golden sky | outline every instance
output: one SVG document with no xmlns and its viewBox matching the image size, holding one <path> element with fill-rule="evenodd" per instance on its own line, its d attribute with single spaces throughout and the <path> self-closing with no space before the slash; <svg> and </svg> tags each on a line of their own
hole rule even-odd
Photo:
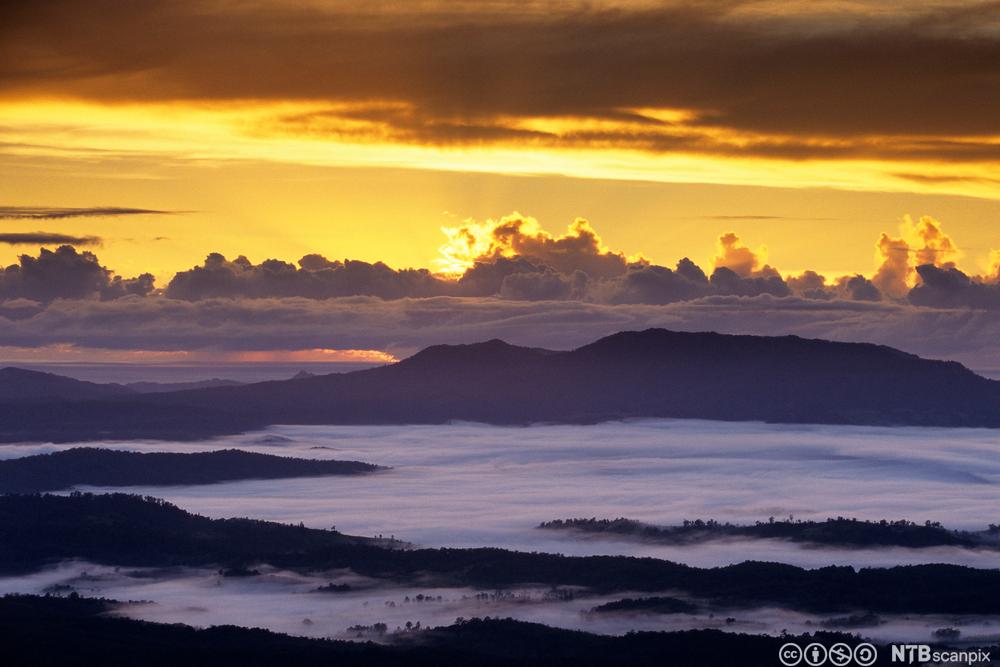
<svg viewBox="0 0 1000 667">
<path fill-rule="evenodd" d="M 992 4 L 863 2 L 790 3 L 725 1 L 696 3 L 590 2 L 172 2 L 153 0 L 134 3 L 61 1 L 5 4 L 0 23 L 0 204 L 10 207 L 128 207 L 174 213 L 3 220 L 4 232 L 100 237 L 95 252 L 121 275 L 151 270 L 163 282 L 174 272 L 199 263 L 208 252 L 292 260 L 311 252 L 407 266 L 433 266 L 445 227 L 522 211 L 558 234 L 578 215 L 591 220 L 609 247 L 667 264 L 685 255 L 704 263 L 720 233 L 734 230 L 751 246 L 767 244 L 770 261 L 782 271 L 872 272 L 874 244 L 881 232 L 895 233 L 903 215 L 931 215 L 942 221 L 964 250 L 958 264 L 972 273 L 986 270 L 990 249 L 1000 245 L 1000 122 L 1000 12 Z M 0 249 L 4 263 L 35 247 L 8 244 Z"/>
</svg>

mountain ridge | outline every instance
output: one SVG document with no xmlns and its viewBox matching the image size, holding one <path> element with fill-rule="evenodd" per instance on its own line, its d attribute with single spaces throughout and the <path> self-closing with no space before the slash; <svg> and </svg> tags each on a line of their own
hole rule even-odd
<svg viewBox="0 0 1000 667">
<path fill-rule="evenodd" d="M 617 333 L 571 351 L 556 351 L 515 346 L 496 339 L 472 345 L 435 345 L 395 364 L 351 372 L 241 385 L 50 404 L 64 424 L 65 436 L 101 432 L 106 437 L 159 437 L 157 433 L 181 434 L 230 433 L 275 424 L 432 424 L 460 420 L 494 424 L 583 423 L 640 418 L 687 418 L 785 423 L 1000 427 L 1000 382 L 979 376 L 955 361 L 929 360 L 885 346 L 866 343 L 845 343 L 789 336 L 773 337 L 649 330 Z M 14 415 L 0 403 L 0 440 L 39 437 L 44 413 Z"/>
<path fill-rule="evenodd" d="M 42 399 L 61 399 L 80 400 L 105 398 L 133 394 L 132 390 L 123 385 L 114 383 L 104 384 L 80 380 L 52 373 L 32 370 L 11 366 L 0 367 L 0 401 L 26 401 Z"/>
</svg>

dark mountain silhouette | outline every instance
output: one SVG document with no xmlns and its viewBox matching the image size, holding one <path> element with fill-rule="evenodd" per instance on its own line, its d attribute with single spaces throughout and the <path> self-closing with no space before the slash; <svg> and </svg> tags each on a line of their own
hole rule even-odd
<svg viewBox="0 0 1000 667">
<path fill-rule="evenodd" d="M 269 421 L 289 420 L 307 423 L 436 423 L 455 419 L 507 424 L 538 422 L 591 422 L 609 419 L 661 417 L 869 424 L 1000 425 L 1000 383 L 976 375 L 958 363 L 926 360 L 887 347 L 786 337 L 731 336 L 712 333 L 683 333 L 657 330 L 620 333 L 566 353 L 511 346 L 498 340 L 472 345 L 434 346 L 396 364 L 358 372 L 163 396 L 168 402 L 221 403 L 270 416 Z"/>
<path fill-rule="evenodd" d="M 47 400 L 87 400 L 100 399 L 132 394 L 131 390 L 119 384 L 101 384 L 84 381 L 49 373 L 29 370 L 13 367 L 0 368 L 0 401 L 9 402 L 17 402 Z"/>
<path fill-rule="evenodd" d="M 123 437 L 179 437 L 239 431 L 275 423 L 338 424 L 439 423 L 460 419 L 497 424 L 524 424 L 536 422 L 583 423 L 632 418 L 690 418 L 801 423 L 1000 427 L 1000 382 L 980 377 L 956 362 L 926 360 L 885 346 L 783 337 L 741 336 L 652 330 L 618 333 L 572 351 L 559 352 L 518 347 L 496 340 L 470 345 L 434 346 L 396 364 L 349 373 L 115 399 L 72 405 L 48 406 L 43 410 L 11 410 L 0 404 L 0 438 L 7 440 L 48 438 Z"/>
<path fill-rule="evenodd" d="M 80 485 L 112 486 L 202 484 L 249 479 L 273 479 L 335 475 L 353 475 L 374 472 L 382 468 L 375 465 L 353 461 L 317 460 L 290 458 L 231 449 L 209 452 L 185 453 L 140 453 L 97 448 L 75 448 L 69 450 L 0 461 L 0 493 L 27 493 L 60 490 Z"/>
</svg>

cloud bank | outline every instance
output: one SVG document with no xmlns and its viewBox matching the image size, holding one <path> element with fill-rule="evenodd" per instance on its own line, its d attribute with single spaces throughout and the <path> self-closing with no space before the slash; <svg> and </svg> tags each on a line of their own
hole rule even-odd
<svg viewBox="0 0 1000 667">
<path fill-rule="evenodd" d="M 766 248 L 749 248 L 732 232 L 720 236 L 710 272 L 684 257 L 671 268 L 609 249 L 590 223 L 578 218 L 560 236 L 547 232 L 533 219 L 516 213 L 496 220 L 466 223 L 447 231 L 440 261 L 454 273 L 436 273 L 426 269 L 394 269 L 380 262 L 329 259 L 318 254 L 305 255 L 295 264 L 275 259 L 255 263 L 241 256 L 231 260 L 216 252 L 158 289 L 149 273 L 127 279 L 102 266 L 95 254 L 68 246 L 24 256 L 0 273 L 0 346 L 25 347 L 69 345 L 117 350 L 243 350 L 378 349 L 402 356 L 429 344 L 469 342 L 497 337 L 523 344 L 566 349 L 623 329 L 656 327 L 769 335 L 790 334 L 837 340 L 882 343 L 927 356 L 958 359 L 980 369 L 994 370 L 1000 339 L 1000 282 L 996 265 L 982 276 L 968 276 L 954 265 L 961 249 L 933 218 L 904 219 L 897 237 L 883 234 L 875 245 L 878 264 L 872 276 L 852 275 L 827 278 L 812 270 L 788 276 L 766 262 Z"/>
<path fill-rule="evenodd" d="M 906 302 L 916 286 L 915 303 L 938 307 L 971 306 L 968 294 L 951 296 L 952 286 L 936 279 L 934 300 L 928 301 L 926 276 L 937 277 L 936 268 L 986 294 L 999 292 L 996 266 L 986 276 L 968 276 L 957 269 L 954 260 L 962 254 L 955 242 L 932 217 L 904 218 L 898 238 L 883 233 L 875 245 L 879 264 L 871 278 L 859 274 L 827 278 L 810 269 L 798 275 L 785 275 L 767 263 L 767 247 L 749 249 L 734 232 L 720 235 L 710 273 L 685 257 L 671 267 L 658 265 L 640 256 L 630 257 L 606 247 L 594 227 L 584 219 L 575 219 L 561 236 L 550 234 L 533 218 L 515 213 L 496 220 L 470 221 L 444 231 L 448 241 L 440 247 L 439 274 L 426 269 L 393 269 L 381 262 L 331 260 L 317 254 L 306 255 L 295 265 L 274 258 L 255 264 L 242 255 L 231 261 L 217 253 L 210 254 L 201 266 L 177 273 L 163 291 L 167 297 L 190 301 L 212 298 L 244 298 L 303 297 L 319 299 L 350 296 L 373 296 L 385 299 L 441 297 L 492 297 L 520 301 L 576 300 L 604 304 L 665 304 L 716 296 L 753 297 L 763 295 L 821 300 L 890 301 Z M 976 307 L 991 307 L 989 297 L 976 297 Z"/>
</svg>

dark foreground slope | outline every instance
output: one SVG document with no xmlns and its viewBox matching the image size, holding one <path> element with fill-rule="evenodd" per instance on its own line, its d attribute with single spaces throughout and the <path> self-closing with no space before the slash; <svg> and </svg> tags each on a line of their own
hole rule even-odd
<svg viewBox="0 0 1000 667">
<path fill-rule="evenodd" d="M 295 459 L 232 449 L 209 452 L 183 453 L 140 453 L 97 448 L 74 448 L 69 450 L 0 461 L 0 493 L 29 493 L 67 489 L 78 485 L 107 486 L 154 486 L 215 483 L 224 481 L 365 474 L 380 470 L 380 466 L 354 461 Z"/>
<path fill-rule="evenodd" d="M 311 639 L 280 634 L 264 630 L 225 626 L 199 630 L 183 625 L 165 625 L 109 616 L 107 612 L 120 606 L 110 601 L 71 597 L 6 596 L 0 599 L 0 626 L 3 632 L 3 664 L 18 665 L 77 665 L 173 667 L 178 665 L 226 667 L 341 665 L 369 667 L 479 665 L 486 667 L 597 667 L 625 665 L 636 667 L 671 665 L 682 667 L 773 667 L 780 644 L 796 640 L 803 646 L 817 639 L 829 645 L 840 640 L 852 646 L 861 640 L 847 635 L 828 633 L 797 637 L 771 637 L 706 630 L 669 633 L 634 633 L 621 637 L 608 637 L 508 620 L 475 620 L 397 637 L 387 645 Z M 889 664 L 886 656 L 878 664 Z"/>
<path fill-rule="evenodd" d="M 160 500 L 117 494 L 101 495 L 75 494 L 68 496 L 0 496 L 0 572 L 27 571 L 75 557 L 107 565 L 136 566 L 192 566 L 245 568 L 259 563 L 311 573 L 347 568 L 366 577 L 411 585 L 446 585 L 506 588 L 522 585 L 575 586 L 602 593 L 683 591 L 710 606 L 752 607 L 772 605 L 818 612 L 1000 614 L 1000 570 L 986 570 L 948 565 L 931 565 L 879 568 L 829 567 L 811 570 L 783 564 L 750 562 L 719 568 L 698 568 L 657 559 L 616 556 L 570 557 L 552 554 L 516 552 L 492 548 L 464 549 L 404 549 L 397 543 L 347 536 L 336 532 L 246 519 L 213 520 L 186 512 Z"/>
<path fill-rule="evenodd" d="M 320 530 L 244 518 L 214 519 L 192 514 L 159 499 L 123 494 L 94 494 L 74 492 L 68 495 L 0 495 L 0 572 L 26 570 L 68 558 L 80 557 L 103 563 L 122 565 L 239 565 L 255 562 L 298 562 L 305 555 L 323 555 L 354 547 L 365 549 L 377 544 L 400 546 L 387 540 L 350 536 L 331 530 Z"/>
<path fill-rule="evenodd" d="M 691 418 L 806 423 L 999 427 L 1000 423 L 1000 383 L 978 376 L 957 363 L 927 360 L 883 346 L 783 337 L 738 336 L 653 330 L 619 333 L 569 352 L 556 352 L 516 347 L 497 340 L 473 345 L 433 346 L 399 363 L 363 371 L 273 382 L 107 400 L 13 409 L 0 405 L 0 438 L 5 440 L 148 436 L 152 437 L 237 431 L 276 423 L 321 424 L 440 423 L 455 419 L 498 424 L 523 424 L 535 422 L 582 423 L 631 418 Z"/>
</svg>

